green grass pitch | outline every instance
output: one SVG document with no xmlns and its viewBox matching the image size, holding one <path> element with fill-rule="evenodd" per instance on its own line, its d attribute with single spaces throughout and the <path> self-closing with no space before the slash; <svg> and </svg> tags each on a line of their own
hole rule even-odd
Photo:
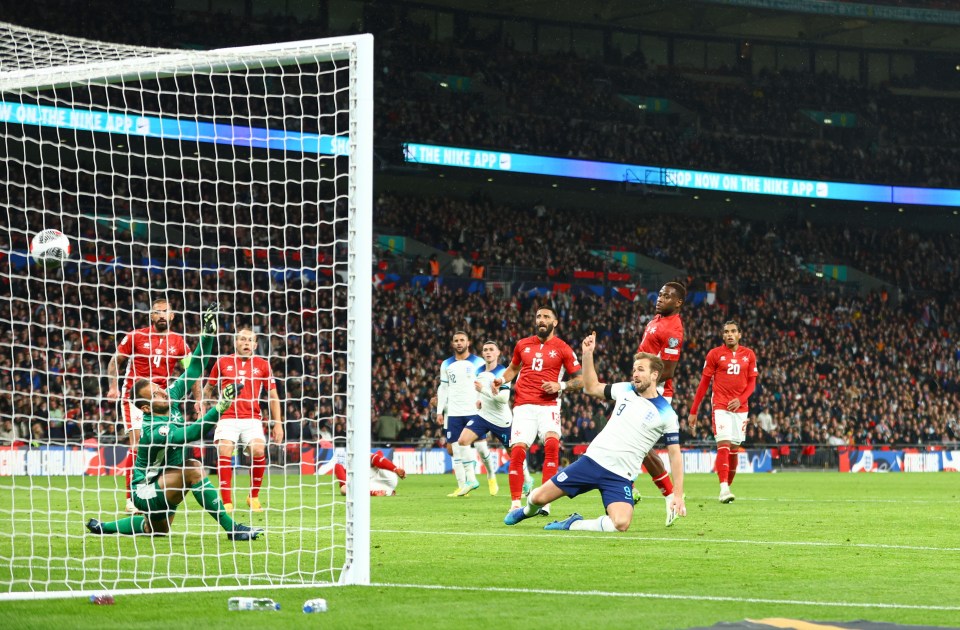
<svg viewBox="0 0 960 630">
<path fill-rule="evenodd" d="M 538 517 L 508 528 L 501 523 L 509 502 L 505 476 L 500 476 L 501 496 L 489 497 L 485 485 L 465 499 L 446 498 L 453 485 L 452 476 L 412 476 L 401 483 L 398 497 L 372 499 L 371 586 L 140 595 L 118 595 L 114 606 L 98 606 L 76 599 L 0 602 L 0 628 L 172 628 L 189 627 L 274 628 L 299 627 L 308 622 L 335 628 L 533 627 L 542 628 L 683 628 L 726 621 L 780 617 L 834 621 L 865 620 L 960 627 L 960 478 L 953 474 L 895 474 L 783 473 L 736 476 L 736 502 L 721 506 L 715 475 L 692 475 L 687 478 L 688 516 L 669 529 L 663 527 L 663 501 L 645 476 L 637 482 L 644 495 L 627 534 L 542 531 L 547 518 Z M 227 543 L 189 498 L 170 536 L 158 546 L 126 538 L 80 537 L 84 517 L 99 515 L 96 503 L 112 508 L 117 492 L 95 492 L 93 483 L 116 484 L 115 479 L 54 479 L 58 492 L 30 492 L 23 478 L 0 480 L 0 558 L 11 558 L 11 544 L 41 557 L 70 559 L 49 566 L 70 568 L 74 577 L 90 577 L 87 572 L 128 569 L 120 560 L 93 565 L 82 562 L 83 548 L 126 558 L 138 544 L 140 568 L 179 574 L 191 568 L 169 561 L 151 563 L 148 551 L 192 557 L 215 550 L 225 574 L 270 570 L 289 573 L 318 559 L 298 552 L 300 546 L 337 544 L 337 531 L 296 535 L 293 519 L 333 500 L 328 485 L 302 492 L 279 486 L 313 478 L 275 477 L 263 496 L 268 507 L 289 509 L 252 518 L 270 528 L 266 539 L 252 543 L 260 550 L 246 566 L 244 548 Z M 38 522 L 51 530 L 51 536 L 12 536 L 13 522 L 29 504 L 71 516 L 67 525 L 45 516 Z M 231 594 L 264 594 L 282 603 L 280 613 L 227 612 L 226 601 Z M 555 502 L 552 519 L 577 511 L 589 519 L 602 513 L 598 493 Z M 0 568 L 0 581 L 24 581 L 39 572 L 14 563 Z M 311 597 L 326 597 L 330 611 L 312 619 L 299 612 L 302 602 Z M 87 512 L 77 506 L 76 496 L 95 506 Z"/>
</svg>

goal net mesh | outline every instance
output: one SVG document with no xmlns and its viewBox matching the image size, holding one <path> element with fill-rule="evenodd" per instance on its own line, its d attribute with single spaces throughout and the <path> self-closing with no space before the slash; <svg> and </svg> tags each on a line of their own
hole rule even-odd
<svg viewBox="0 0 960 630">
<path fill-rule="evenodd" d="M 349 480 L 364 490 L 369 437 L 369 319 L 370 252 L 368 168 L 371 117 L 357 113 L 369 95 L 368 70 L 358 52 L 372 50 L 369 36 L 209 51 L 158 50 L 65 37 L 0 23 L 0 204 L 3 208 L 0 248 L 0 598 L 43 592 L 364 582 L 367 496 L 342 495 L 330 471 L 338 460 L 347 465 Z M 235 521 L 264 528 L 266 536 L 253 542 L 234 542 L 188 492 L 166 536 L 93 536 L 83 526 L 91 517 L 107 522 L 125 517 L 127 436 L 118 402 L 108 398 L 107 367 L 125 333 L 150 325 L 151 303 L 165 298 L 175 314 L 169 327 L 196 348 L 203 308 L 214 301 L 221 302 L 220 329 L 202 385 L 216 357 L 233 353 L 236 328 L 249 325 L 257 335 L 255 354 L 269 361 L 279 392 L 284 440 L 268 439 L 268 465 L 260 496 L 264 512 L 249 511 L 250 456 L 241 445 L 233 456 Z M 48 271 L 29 263 L 29 238 L 49 227 L 67 234 L 74 250 L 64 267 Z M 215 488 L 217 454 L 210 435 L 186 448 L 186 455 L 203 461 Z M 189 423 L 198 417 L 192 391 L 183 405 Z M 271 417 L 264 393 L 263 416 Z"/>
</svg>

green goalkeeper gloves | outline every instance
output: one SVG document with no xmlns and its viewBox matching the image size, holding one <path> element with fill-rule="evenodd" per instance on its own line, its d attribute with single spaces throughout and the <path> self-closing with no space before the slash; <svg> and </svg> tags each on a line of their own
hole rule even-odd
<svg viewBox="0 0 960 630">
<path fill-rule="evenodd" d="M 222 414 L 230 407 L 243 387 L 243 383 L 231 383 L 225 387 L 222 391 L 219 399 L 215 406 L 217 411 Z"/>
<path fill-rule="evenodd" d="M 202 332 L 206 335 L 212 335 L 216 333 L 218 328 L 217 321 L 217 317 L 220 306 L 219 302 L 215 302 L 207 307 L 202 316 Z"/>
</svg>

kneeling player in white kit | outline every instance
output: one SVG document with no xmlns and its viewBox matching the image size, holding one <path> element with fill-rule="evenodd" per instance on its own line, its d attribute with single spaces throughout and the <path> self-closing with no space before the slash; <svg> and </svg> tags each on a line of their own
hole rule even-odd
<svg viewBox="0 0 960 630">
<path fill-rule="evenodd" d="M 666 439 L 675 490 L 670 507 L 677 515 L 686 516 L 686 510 L 683 499 L 683 467 L 679 441 L 679 426 L 677 416 L 670 405 L 657 391 L 656 384 L 663 367 L 663 361 L 650 353 L 638 353 L 635 357 L 631 381 L 609 385 L 599 382 L 593 360 L 596 338 L 595 332 L 582 342 L 582 358 L 584 390 L 587 394 L 616 401 L 608 423 L 591 443 L 583 456 L 530 494 L 526 507 L 511 510 L 504 519 L 504 524 L 513 525 L 538 514 L 540 506 L 565 496 L 573 497 L 595 489 L 600 491 L 607 515 L 588 520 L 576 513 L 564 520 L 551 522 L 544 529 L 553 530 L 627 531 L 633 518 L 633 480 L 640 473 L 643 459 L 661 436 Z"/>
</svg>

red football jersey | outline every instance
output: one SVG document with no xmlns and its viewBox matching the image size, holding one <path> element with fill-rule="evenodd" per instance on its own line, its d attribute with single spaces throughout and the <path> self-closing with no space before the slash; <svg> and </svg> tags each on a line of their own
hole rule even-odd
<svg viewBox="0 0 960 630">
<path fill-rule="evenodd" d="M 136 379 L 145 378 L 166 389 L 176 364 L 190 352 L 183 337 L 175 332 L 156 333 L 152 326 L 134 330 L 126 335 L 117 347 L 117 353 L 129 357 L 123 388 L 125 392 L 129 391 Z"/>
<path fill-rule="evenodd" d="M 678 313 L 668 316 L 656 315 L 645 327 L 644 334 L 637 351 L 656 355 L 666 361 L 679 361 L 683 340 L 683 325 Z M 669 398 L 674 397 L 673 378 L 665 380 L 663 396 Z"/>
<path fill-rule="evenodd" d="M 748 388 L 750 380 L 756 378 L 758 374 L 758 369 L 754 352 L 750 349 L 741 345 L 735 352 L 723 345 L 710 350 L 707 354 L 701 378 L 708 380 L 713 379 L 713 388 L 712 401 L 713 409 L 726 409 L 729 402 L 734 399 L 741 399 L 741 406 L 737 409 L 737 413 L 744 413 L 748 411 L 747 400 L 740 398 Z M 691 413 L 699 406 L 699 400 L 695 400 Z"/>
<path fill-rule="evenodd" d="M 263 390 L 271 391 L 276 389 L 276 384 L 268 361 L 260 357 L 242 357 L 235 354 L 219 358 L 212 368 L 207 384 L 220 389 L 231 383 L 243 382 L 243 388 L 234 402 L 222 415 L 220 419 L 251 419 L 262 420 L 260 405 L 260 397 Z"/>
<path fill-rule="evenodd" d="M 582 368 L 573 351 L 567 343 L 554 336 L 543 344 L 536 335 L 520 340 L 515 347 L 511 364 L 520 366 L 519 374 L 514 386 L 515 396 L 514 405 L 532 404 L 541 405 L 553 405 L 557 403 L 558 395 L 545 392 L 541 388 L 543 381 L 562 382 L 564 374 L 577 372 Z"/>
</svg>

